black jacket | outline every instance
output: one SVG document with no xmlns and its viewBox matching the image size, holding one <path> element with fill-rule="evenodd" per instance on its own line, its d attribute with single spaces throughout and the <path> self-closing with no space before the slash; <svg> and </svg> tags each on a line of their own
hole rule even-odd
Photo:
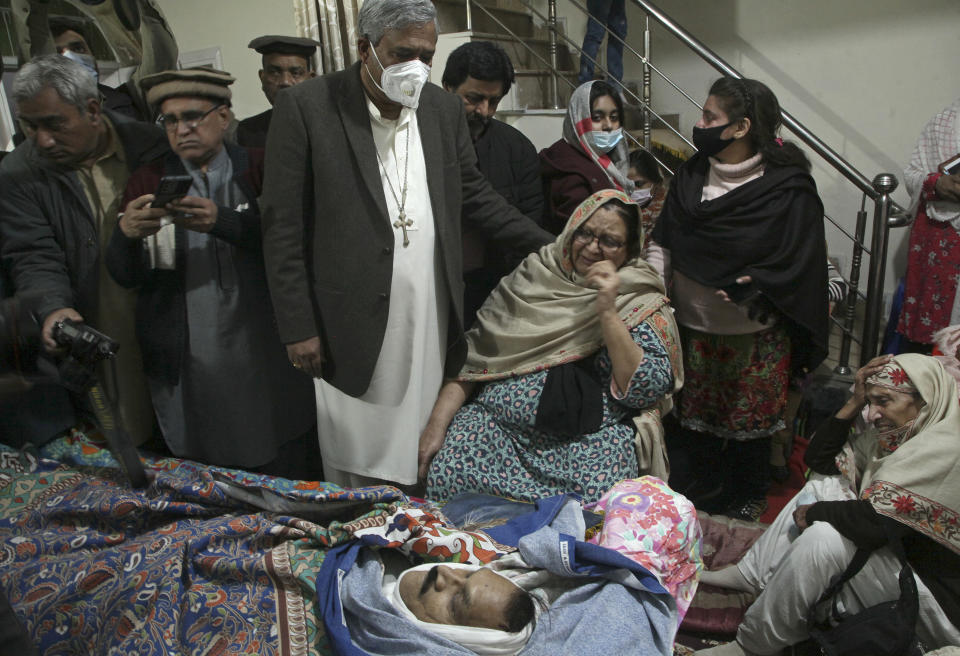
<svg viewBox="0 0 960 656">
<path fill-rule="evenodd" d="M 144 370 L 148 377 L 174 385 L 179 380 L 180 366 L 188 335 L 185 296 L 186 243 L 185 229 L 176 227 L 176 270 L 152 269 L 141 238 L 128 238 L 117 223 L 105 255 L 107 269 L 113 279 L 122 287 L 139 289 L 136 316 L 136 329 L 143 355 Z M 260 214 L 256 199 L 260 195 L 263 170 L 263 151 L 224 144 L 234 167 L 234 179 L 251 206 L 243 212 L 226 207 L 218 206 L 218 219 L 210 234 L 237 248 L 239 273 L 249 288 L 262 288 L 261 304 L 269 313 L 270 301 L 266 290 L 260 246 Z M 127 202 L 156 189 L 163 175 L 186 175 L 186 170 L 178 155 L 170 154 L 139 169 L 129 179 L 123 201 Z"/>
<path fill-rule="evenodd" d="M 474 145 L 477 156 L 477 167 L 493 188 L 513 206 L 538 224 L 542 226 L 543 198 L 537 152 L 530 140 L 510 125 L 494 119 Z M 464 281 L 465 285 L 464 306 L 464 327 L 472 325 L 477 311 L 502 276 L 512 271 L 531 250 L 491 245 L 482 232 L 464 222 L 462 228 Z"/>
<path fill-rule="evenodd" d="M 41 320 L 54 310 L 71 306 L 90 320 L 96 316 L 100 262 L 99 244 L 95 219 L 76 171 L 56 168 L 38 155 L 31 140 L 27 140 L 0 163 L 0 264 L 17 294 L 37 294 L 43 297 L 38 308 Z M 170 149 L 165 135 L 157 126 L 136 122 L 105 109 L 122 142 L 129 171 L 157 158 Z"/>
<path fill-rule="evenodd" d="M 477 156 L 477 165 L 491 186 L 511 204 L 538 224 L 542 224 L 543 198 L 539 170 L 539 160 L 536 149 L 526 136 L 508 124 L 494 119 L 489 122 L 487 129 L 474 144 Z"/>
<path fill-rule="evenodd" d="M 259 148 L 264 148 L 266 144 L 266 140 L 273 112 L 274 110 L 270 109 L 261 113 L 243 120 L 239 121 L 236 133 L 236 140 L 237 144 L 244 147 Z"/>
</svg>

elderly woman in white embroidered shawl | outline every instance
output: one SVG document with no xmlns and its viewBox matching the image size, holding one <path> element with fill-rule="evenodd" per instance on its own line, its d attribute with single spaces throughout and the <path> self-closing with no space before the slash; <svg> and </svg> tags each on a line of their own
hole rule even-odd
<svg viewBox="0 0 960 656">
<path fill-rule="evenodd" d="M 817 430 L 804 458 L 815 474 L 737 565 L 701 575 L 703 583 L 760 593 L 739 627 L 736 642 L 700 652 L 716 654 L 773 654 L 808 637 L 805 619 L 834 576 L 844 571 L 858 548 L 875 549 L 862 570 L 842 587 L 837 596 L 846 613 L 853 614 L 865 608 L 901 597 L 898 581 L 901 563 L 886 545 L 890 534 L 899 538 L 913 570 L 919 594 L 917 636 L 927 648 L 960 644 L 960 407 L 956 383 L 936 358 L 915 354 L 876 357 L 858 371 L 852 398 Z M 850 428 L 866 404 L 872 428 L 851 436 Z"/>
<path fill-rule="evenodd" d="M 591 195 L 578 207 L 555 242 L 528 256 L 510 276 L 504 278 L 481 308 L 475 327 L 467 334 L 468 357 L 458 379 L 444 384 L 420 443 L 421 476 L 428 474 L 427 496 L 441 501 L 463 492 L 480 492 L 522 500 L 533 500 L 565 492 L 577 493 L 587 502 L 596 501 L 617 482 L 640 475 L 634 437 L 642 444 L 660 428 L 658 404 L 682 384 L 682 363 L 676 329 L 658 273 L 639 256 L 643 238 L 638 208 L 621 190 L 602 190 Z"/>
</svg>

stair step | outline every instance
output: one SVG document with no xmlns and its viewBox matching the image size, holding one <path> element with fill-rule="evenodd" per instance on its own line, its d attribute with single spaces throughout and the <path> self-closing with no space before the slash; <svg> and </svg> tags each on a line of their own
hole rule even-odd
<svg viewBox="0 0 960 656">
<path fill-rule="evenodd" d="M 641 125 L 643 121 L 643 110 L 641 106 L 637 104 L 631 104 L 628 99 L 624 106 L 624 123 L 632 127 Z M 679 130 L 679 114 L 672 114 L 657 111 L 655 107 L 653 108 L 661 118 L 659 119 L 655 116 L 651 116 L 651 120 L 654 127 L 660 126 L 665 123 L 675 129 Z"/>
<path fill-rule="evenodd" d="M 651 141 L 660 144 L 673 151 L 682 159 L 686 159 L 690 157 L 694 154 L 695 150 L 673 132 L 669 129 L 652 127 L 651 132 Z M 642 143 L 642 126 L 631 124 L 630 134 Z"/>
<path fill-rule="evenodd" d="M 520 37 L 528 38 L 534 36 L 534 29 L 533 18 L 528 12 L 512 8 L 497 7 L 496 3 L 486 2 L 482 5 L 487 11 L 481 8 L 473 7 L 471 13 L 473 31 L 501 34 L 505 33 L 498 20 L 509 30 Z M 433 0 L 437 9 L 439 26 L 442 33 L 451 33 L 468 31 L 466 4 L 463 0 Z"/>
<path fill-rule="evenodd" d="M 515 75 L 520 76 L 548 76 L 552 74 L 548 69 L 515 69 Z M 574 70 L 560 70 L 558 71 L 561 75 L 577 77 L 578 71 Z"/>
<path fill-rule="evenodd" d="M 545 39 L 531 38 L 524 39 L 522 44 L 512 39 L 509 35 L 495 33 L 472 31 L 470 40 L 482 40 L 495 41 L 504 48 L 516 69 L 538 69 L 544 67 L 544 63 L 539 59 L 531 54 L 526 45 L 540 56 L 544 61 L 549 62 L 549 40 Z M 557 51 L 558 59 L 557 70 L 572 70 L 576 68 L 569 50 L 558 43 Z"/>
<path fill-rule="evenodd" d="M 552 103 L 550 90 L 552 74 L 546 70 L 530 70 L 522 69 L 516 71 L 515 82 L 508 96 L 501 104 L 504 110 L 521 109 L 540 109 L 550 107 Z M 569 85 L 558 79 L 558 99 L 561 107 L 565 107 L 576 84 L 577 73 L 571 72 L 565 72 L 563 76 L 572 82 L 574 86 Z"/>
</svg>

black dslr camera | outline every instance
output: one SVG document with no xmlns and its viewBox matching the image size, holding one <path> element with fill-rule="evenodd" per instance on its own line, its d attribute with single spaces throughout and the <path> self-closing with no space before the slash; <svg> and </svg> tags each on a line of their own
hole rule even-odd
<svg viewBox="0 0 960 656">
<path fill-rule="evenodd" d="M 72 392 L 83 393 L 96 383 L 96 367 L 103 360 L 114 357 L 120 346 L 116 341 L 86 324 L 69 319 L 62 319 L 53 325 L 52 335 L 55 342 L 68 350 L 59 367 L 61 384 Z"/>
<path fill-rule="evenodd" d="M 12 383 L 8 385 L 0 384 L 0 393 L 5 389 L 20 391 L 28 389 L 30 383 L 56 382 L 74 393 L 85 394 L 114 456 L 121 465 L 133 487 L 144 487 L 149 483 L 138 454 L 123 426 L 114 404 L 107 397 L 97 379 L 97 368 L 102 361 L 114 357 L 120 347 L 119 343 L 86 324 L 68 319 L 63 319 L 55 323 L 52 332 L 53 340 L 67 351 L 66 355 L 60 362 L 57 375 L 44 372 L 45 367 L 51 369 L 42 348 L 41 329 L 37 310 L 38 298 L 14 297 L 0 301 L 0 383 Z"/>
<path fill-rule="evenodd" d="M 41 329 L 37 311 L 38 297 L 12 297 L 0 301 L 0 375 L 14 376 L 31 383 L 49 382 L 53 377 L 52 368 L 42 349 Z M 59 364 L 56 382 L 71 391 L 80 394 L 84 393 L 96 383 L 97 365 L 102 361 L 115 355 L 120 345 L 114 340 L 86 324 L 63 318 L 54 325 L 52 333 L 54 341 L 67 350 L 67 354 Z"/>
</svg>

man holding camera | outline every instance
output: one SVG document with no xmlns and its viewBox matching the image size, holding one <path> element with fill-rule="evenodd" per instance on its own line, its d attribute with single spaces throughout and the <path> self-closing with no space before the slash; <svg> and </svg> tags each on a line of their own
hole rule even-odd
<svg viewBox="0 0 960 656">
<path fill-rule="evenodd" d="M 118 402 L 120 417 L 137 445 L 152 436 L 153 415 L 134 332 L 134 293 L 115 284 L 106 273 L 102 256 L 120 208 L 120 198 L 131 171 L 168 150 L 162 131 L 151 125 L 138 123 L 103 109 L 95 80 L 81 64 L 59 55 L 39 56 L 21 68 L 13 84 L 13 95 L 27 140 L 0 163 L 0 263 L 18 295 L 40 296 L 39 311 L 44 345 L 49 352 L 58 349 L 53 337 L 54 323 L 65 318 L 88 322 L 124 345 L 111 367 L 103 367 L 100 377 L 107 395 Z"/>
</svg>

